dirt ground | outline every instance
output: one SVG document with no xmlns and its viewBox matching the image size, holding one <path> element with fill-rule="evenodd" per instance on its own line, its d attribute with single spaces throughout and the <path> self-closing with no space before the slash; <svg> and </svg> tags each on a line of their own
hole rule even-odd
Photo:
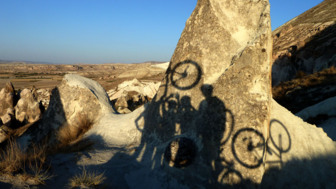
<svg viewBox="0 0 336 189">
<path fill-rule="evenodd" d="M 135 78 L 142 81 L 161 81 L 166 70 L 159 66 L 156 66 L 161 64 L 159 63 L 150 63 L 128 64 L 107 64 L 63 65 L 37 64 L 15 63 L 10 63 L 6 64 L 0 64 L 0 89 L 4 87 L 7 82 L 11 81 L 16 90 L 26 88 L 30 88 L 34 87 L 38 89 L 43 88 L 53 88 L 61 82 L 64 75 L 71 73 L 81 75 L 99 82 L 104 88 L 107 91 L 114 88 L 119 84 L 126 80 L 131 80 Z M 164 63 L 162 64 L 168 65 L 168 63 Z"/>
</svg>

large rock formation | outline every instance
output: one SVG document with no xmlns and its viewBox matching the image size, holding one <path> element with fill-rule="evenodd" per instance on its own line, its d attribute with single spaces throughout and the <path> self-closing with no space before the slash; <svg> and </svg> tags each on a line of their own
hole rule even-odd
<svg viewBox="0 0 336 189">
<path fill-rule="evenodd" d="M 336 19 L 336 3 L 332 0 L 326 0 L 319 4 L 273 31 L 274 44 L 273 51 L 273 56 L 272 81 L 273 85 L 276 85 L 283 81 L 287 81 L 293 79 L 300 71 L 309 74 L 320 71 L 331 66 L 336 66 L 336 57 L 335 53 L 336 47 L 336 25 L 335 27 Z"/>
<path fill-rule="evenodd" d="M 140 118 L 138 127 L 142 130 L 141 144 L 134 155 L 143 162 L 149 161 L 154 169 L 165 168 L 166 173 L 171 177 L 192 187 L 204 186 L 213 187 L 247 182 L 260 183 L 264 171 L 261 165 L 264 154 L 263 144 L 267 135 L 269 119 L 269 105 L 271 97 L 270 66 L 272 47 L 269 8 L 269 1 L 234 1 L 200 0 L 190 18 L 189 18 L 173 55 L 164 80 L 156 96 Z"/>
</svg>

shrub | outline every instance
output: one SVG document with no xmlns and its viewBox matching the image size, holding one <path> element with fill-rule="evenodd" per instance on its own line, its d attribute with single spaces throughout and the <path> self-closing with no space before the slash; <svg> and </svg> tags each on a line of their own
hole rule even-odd
<svg viewBox="0 0 336 189">
<path fill-rule="evenodd" d="M 95 187 L 102 184 L 106 178 L 105 176 L 104 178 L 104 173 L 90 172 L 85 169 L 85 167 L 83 167 L 82 173 L 78 175 L 76 175 L 72 178 L 69 181 L 69 186 L 70 188 L 79 187 Z"/>
<path fill-rule="evenodd" d="M 56 135 L 57 141 L 56 150 L 54 151 L 61 152 L 70 152 L 79 151 L 91 146 L 92 146 L 93 143 L 91 141 L 87 140 L 79 141 L 81 140 L 83 135 L 92 127 L 93 123 L 88 117 L 84 114 L 79 114 L 77 117 L 77 123 L 74 125 L 64 124 L 58 131 Z"/>
<path fill-rule="evenodd" d="M 302 78 L 306 76 L 307 75 L 303 70 L 302 72 L 301 70 L 297 72 L 295 78 Z"/>
<path fill-rule="evenodd" d="M 47 161 L 46 160 L 46 145 L 41 146 L 33 145 L 31 149 L 26 152 L 24 152 L 16 142 L 15 140 L 11 139 L 7 141 L 7 143 L 3 150 L 1 150 L 0 155 L 0 175 L 9 175 L 11 176 L 20 175 L 19 179 L 23 179 L 23 182 L 29 180 L 31 184 L 44 184 L 46 180 L 50 178 L 48 171 L 50 166 L 46 166 Z"/>
</svg>

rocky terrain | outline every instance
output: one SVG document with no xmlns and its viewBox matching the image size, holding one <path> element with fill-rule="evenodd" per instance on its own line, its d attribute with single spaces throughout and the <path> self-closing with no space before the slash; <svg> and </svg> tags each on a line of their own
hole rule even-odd
<svg viewBox="0 0 336 189">
<path fill-rule="evenodd" d="M 301 115 L 300 111 L 304 111 L 314 105 L 331 99 L 336 96 L 336 27 L 336 5 L 334 1 L 330 0 L 325 0 L 320 4 L 303 13 L 272 32 L 273 38 L 273 64 L 272 73 L 273 95 L 274 99 L 283 106 L 292 112 Z M 302 117 L 304 120 L 322 127 L 326 127 L 326 123 L 334 125 L 333 120 L 335 115 L 322 112 L 318 113 L 316 109 L 311 117 Z"/>
<path fill-rule="evenodd" d="M 336 101 L 333 96 L 334 84 L 334 67 L 314 73 L 308 72 L 304 75 L 288 72 L 290 77 L 279 77 L 288 64 L 278 63 L 286 60 L 281 53 L 292 56 L 286 48 L 296 34 L 274 30 L 272 39 L 268 1 L 200 0 L 187 23 L 170 62 L 162 64 L 149 63 L 124 65 L 52 65 L 0 64 L 2 88 L 0 92 L 0 188 L 29 188 L 33 186 L 43 188 L 228 188 L 335 188 L 336 153 L 335 132 Z M 331 0 L 326 1 L 290 22 L 295 27 L 296 20 L 308 20 L 311 15 L 334 17 L 329 11 L 334 7 Z M 297 112 L 296 116 L 272 99 L 272 93 L 279 102 L 283 96 L 302 101 L 300 107 L 291 106 Z M 33 79 L 35 87 L 23 84 Z M 324 25 L 319 22 L 320 30 L 329 31 Z M 316 55 L 330 57 L 327 51 Z M 302 120 L 321 125 L 321 129 Z M 312 86 L 324 86 L 327 88 L 312 88 Z M 303 87 L 307 93 L 298 93 Z M 47 76 L 55 80 L 49 83 Z M 301 99 L 299 95 L 308 95 Z M 328 121 L 320 121 L 327 117 Z M 321 34 L 317 32 L 310 36 Z M 323 46 L 326 41 L 320 41 Z"/>
<path fill-rule="evenodd" d="M 336 3 L 332 0 L 324 0 L 322 3 L 300 15 L 273 31 L 273 57 L 272 80 L 273 85 L 277 85 L 281 82 L 290 80 L 301 73 L 311 74 L 336 65 L 336 15 L 334 14 L 336 10 Z"/>
</svg>

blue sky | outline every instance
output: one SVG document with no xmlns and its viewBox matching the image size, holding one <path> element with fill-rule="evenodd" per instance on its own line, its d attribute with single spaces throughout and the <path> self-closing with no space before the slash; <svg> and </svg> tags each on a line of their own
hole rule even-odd
<svg viewBox="0 0 336 189">
<path fill-rule="evenodd" d="M 186 21 L 196 5 L 197 0 L 0 0 L 0 60 L 34 61 L 66 64 L 87 63 L 133 63 L 153 60 L 158 61 L 169 61 L 173 53 Z M 272 28 L 274 29 L 321 2 L 323 0 L 270 0 L 271 10 Z"/>
</svg>

